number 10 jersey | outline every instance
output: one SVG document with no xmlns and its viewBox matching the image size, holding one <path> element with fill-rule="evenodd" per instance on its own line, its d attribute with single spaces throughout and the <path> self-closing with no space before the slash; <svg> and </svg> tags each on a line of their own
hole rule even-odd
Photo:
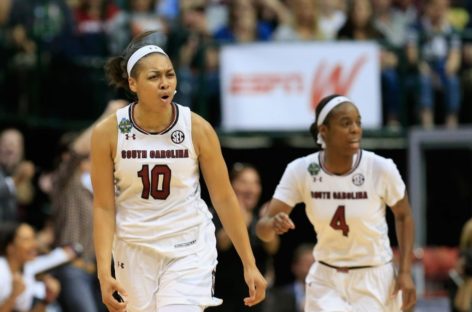
<svg viewBox="0 0 472 312">
<path fill-rule="evenodd" d="M 199 171 L 198 160 L 192 141 L 191 111 L 186 107 L 173 103 L 173 121 L 166 129 L 158 133 L 150 133 L 139 127 L 133 119 L 133 111 L 136 104 L 133 103 L 117 111 L 118 135 L 116 154 L 114 161 L 114 174 L 116 190 L 116 237 L 130 244 L 143 246 L 166 256 L 175 257 L 187 255 L 199 249 L 203 234 L 203 227 L 212 221 L 206 204 L 200 197 Z"/>
</svg>

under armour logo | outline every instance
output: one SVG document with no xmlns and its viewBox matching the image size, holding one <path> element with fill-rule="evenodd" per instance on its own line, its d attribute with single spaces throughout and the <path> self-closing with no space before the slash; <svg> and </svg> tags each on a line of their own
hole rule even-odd
<svg viewBox="0 0 472 312">
<path fill-rule="evenodd" d="M 123 269 L 124 269 L 124 263 L 119 261 L 117 261 L 117 267 Z"/>
<path fill-rule="evenodd" d="M 129 138 L 131 137 L 134 141 L 136 139 L 136 135 L 134 134 L 133 134 L 130 136 L 129 134 L 125 134 L 126 141 L 127 140 L 131 139 Z"/>
</svg>

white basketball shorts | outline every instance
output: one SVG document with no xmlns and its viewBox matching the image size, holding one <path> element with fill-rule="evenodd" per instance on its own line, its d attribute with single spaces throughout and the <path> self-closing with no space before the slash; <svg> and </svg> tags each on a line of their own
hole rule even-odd
<svg viewBox="0 0 472 312">
<path fill-rule="evenodd" d="M 219 305 L 223 300 L 213 297 L 214 275 L 217 262 L 215 231 L 212 221 L 204 227 L 204 237 L 205 241 L 202 248 L 193 254 L 177 258 L 168 258 L 158 254 L 150 248 L 135 246 L 119 240 L 115 239 L 113 255 L 116 279 L 121 283 L 128 293 L 127 312 L 158 312 L 160 307 L 167 305 L 183 304 L 196 305 L 203 307 Z"/>
<path fill-rule="evenodd" d="M 392 263 L 374 267 L 350 270 L 346 272 L 342 272 L 317 262 L 314 262 L 306 279 L 306 295 L 305 312 L 370 312 L 374 311 L 379 312 L 394 312 L 401 311 L 401 293 L 393 298 L 391 296 L 393 292 L 395 279 L 395 269 Z"/>
</svg>

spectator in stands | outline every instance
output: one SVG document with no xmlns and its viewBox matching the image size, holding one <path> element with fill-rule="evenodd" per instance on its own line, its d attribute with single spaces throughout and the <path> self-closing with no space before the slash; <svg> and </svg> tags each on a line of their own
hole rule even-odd
<svg viewBox="0 0 472 312">
<path fill-rule="evenodd" d="M 173 22 L 178 18 L 179 12 L 179 8 L 180 2 L 183 0 L 158 0 L 156 4 L 156 12 L 158 16 L 164 18 L 168 23 L 172 23 Z"/>
<path fill-rule="evenodd" d="M 272 35 L 272 39 L 278 41 L 306 41 L 321 40 L 325 39 L 319 25 L 319 11 L 317 7 L 317 2 L 314 0 L 294 0 L 287 3 L 290 14 L 290 17 L 282 21 Z"/>
<path fill-rule="evenodd" d="M 0 134 L 0 221 L 16 221 L 20 220 L 20 216 L 18 203 L 27 203 L 32 199 L 33 188 L 31 182 L 35 169 L 32 163 L 23 159 L 24 148 L 23 135 L 17 129 L 11 128 L 3 130 Z"/>
<path fill-rule="evenodd" d="M 37 250 L 37 244 L 34 229 L 26 223 L 18 223 L 10 222 L 0 224 L 0 286 L 0 311 L 4 312 L 19 311 L 23 312 L 32 311 L 37 312 L 46 311 L 47 305 L 55 300 L 60 291 L 60 286 L 59 282 L 48 274 L 43 274 L 40 281 L 36 280 L 33 272 L 28 269 L 29 263 L 36 258 Z"/>
<path fill-rule="evenodd" d="M 240 205 L 248 230 L 250 240 L 256 261 L 256 265 L 264 275 L 270 270 L 271 260 L 271 256 L 277 252 L 279 245 L 279 239 L 267 243 L 262 241 L 256 237 L 255 228 L 259 211 L 258 206 L 262 189 L 260 177 L 256 168 L 252 164 L 236 162 L 230 171 L 230 180 Z M 218 255 L 218 265 L 215 277 L 215 296 L 223 299 L 222 305 L 209 309 L 209 311 L 233 312 L 252 311 L 262 311 L 265 302 L 263 302 L 256 306 L 249 308 L 243 304 L 240 299 L 247 293 L 247 287 L 243 276 L 234 274 L 235 270 L 242 270 L 243 268 L 238 256 L 237 252 L 230 239 L 223 228 L 221 223 L 215 212 L 214 215 L 214 220 L 216 224 L 216 232 Z"/>
<path fill-rule="evenodd" d="M 336 9 L 344 13 L 344 15 L 347 11 L 348 1 L 344 0 L 333 0 L 333 3 Z"/>
<path fill-rule="evenodd" d="M 325 40 L 335 40 L 337 36 L 338 31 L 344 24 L 346 20 L 346 16 L 344 11 L 338 9 L 336 1 L 330 0 L 319 0 L 318 8 L 319 6 L 319 25 L 322 35 Z"/>
<path fill-rule="evenodd" d="M 5 33 L 5 44 L 7 52 L 2 60 L 5 65 L 5 86 L 7 97 L 6 103 L 9 111 L 22 115 L 26 114 L 37 113 L 39 99 L 38 90 L 43 91 L 43 74 L 41 66 L 48 68 L 49 63 L 68 48 L 67 37 L 71 35 L 72 27 L 72 19 L 70 10 L 65 0 L 44 0 L 40 1 L 20 0 L 2 0 L 2 3 L 8 4 L 3 13 L 5 17 L 4 26 L 0 27 Z"/>
<path fill-rule="evenodd" d="M 399 125 L 398 116 L 399 107 L 400 103 L 399 98 L 399 83 L 397 70 L 398 58 L 396 54 L 391 50 L 389 46 L 385 44 L 385 39 L 381 32 L 375 27 L 373 7 L 370 0 L 353 0 L 349 3 L 346 22 L 337 35 L 338 39 L 343 39 L 360 41 L 364 41 L 368 40 L 376 42 L 380 45 L 380 60 L 381 70 L 382 92 L 382 100 L 384 107 L 387 112 L 387 125 L 393 129 L 397 129 Z"/>
<path fill-rule="evenodd" d="M 81 258 L 74 261 L 70 264 L 56 270 L 55 275 L 61 283 L 62 289 L 59 300 L 65 311 L 90 312 L 103 311 L 104 307 L 101 303 L 99 286 L 96 274 L 96 265 L 92 234 L 92 189 L 90 177 L 90 163 L 89 158 L 91 133 L 93 125 L 81 132 L 70 145 L 69 152 L 65 154 L 61 164 L 54 174 L 51 198 L 53 210 L 53 222 L 55 237 L 55 245 L 58 246 L 78 243 L 83 246 L 83 253 Z M 124 101 L 110 101 L 99 121 L 111 114 L 124 105 Z"/>
<path fill-rule="evenodd" d="M 407 24 L 410 25 L 416 21 L 419 14 L 417 4 L 415 3 L 419 1 L 411 0 L 394 0 L 393 6 L 396 13 L 402 15 L 402 16 L 406 21 L 407 19 Z"/>
<path fill-rule="evenodd" d="M 215 40 L 221 44 L 232 43 L 244 43 L 260 41 L 269 41 L 271 34 L 271 27 L 263 21 L 258 21 L 256 6 L 254 2 L 250 0 L 234 0 L 229 3 L 229 24 L 218 30 L 214 35 Z"/>
<path fill-rule="evenodd" d="M 383 39 L 382 35 L 376 28 L 374 22 L 374 14 L 372 2 L 369 0 L 354 0 L 349 2 L 347 13 L 347 18 L 345 23 L 339 31 L 337 35 L 337 39 L 357 40 L 361 41 L 366 40 L 378 40 Z"/>
<path fill-rule="evenodd" d="M 36 43 L 33 39 L 30 30 L 32 18 L 21 17 L 21 13 L 30 13 L 33 5 L 20 1 L 12 1 L 6 0 L 6 3 L 2 5 L 3 9 L 4 22 L 2 26 L 4 34 L 4 42 L 5 54 L 3 59 L 5 80 L 5 95 L 6 99 L 4 108 L 9 112 L 22 114 L 26 113 L 31 104 L 32 99 L 30 91 L 30 86 L 35 84 L 34 75 L 35 66 L 37 65 L 37 56 L 38 48 Z M 30 25 L 26 24 L 30 21 Z"/>
<path fill-rule="evenodd" d="M 381 33 L 383 38 L 381 42 L 382 46 L 386 49 L 397 59 L 396 64 L 392 70 L 396 70 L 398 77 L 397 83 L 398 85 L 398 95 L 393 95 L 390 92 L 384 96 L 387 108 L 387 125 L 394 129 L 399 127 L 401 122 L 401 117 L 403 117 L 403 126 L 408 125 L 407 114 L 408 101 L 411 97 L 412 91 L 416 91 L 416 87 L 414 69 L 409 64 L 406 59 L 405 47 L 407 40 L 407 31 L 411 25 L 412 21 L 408 15 L 393 7 L 393 0 L 374 0 L 374 24 L 377 30 Z M 385 83 L 389 77 L 388 75 L 383 78 Z M 394 101 L 389 99 L 394 96 Z M 399 105 L 394 105 L 396 100 Z"/>
<path fill-rule="evenodd" d="M 129 0 L 129 19 L 131 31 L 131 38 L 132 38 L 144 32 L 153 30 L 159 33 L 162 37 L 161 41 L 157 43 L 161 46 L 166 46 L 167 42 L 167 35 L 168 27 L 165 20 L 156 15 L 154 11 L 156 4 L 157 0 Z"/>
<path fill-rule="evenodd" d="M 71 51 L 78 57 L 105 57 L 109 56 L 111 52 L 108 44 L 110 36 L 115 31 L 119 30 L 123 17 L 123 13 L 113 0 L 99 0 L 95 1 L 85 0 L 80 0 L 77 6 L 74 10 L 75 23 L 74 42 L 75 51 Z"/>
<path fill-rule="evenodd" d="M 271 33 L 281 24 L 286 24 L 290 22 L 291 14 L 284 3 L 286 1 L 276 0 L 255 0 L 258 21 L 269 26 Z"/>
<path fill-rule="evenodd" d="M 418 66 L 419 73 L 420 95 L 420 118 L 422 126 L 426 128 L 431 128 L 434 124 L 434 112 L 433 108 L 438 101 L 435 96 L 435 91 L 439 87 L 442 89 L 445 109 L 446 112 L 445 123 L 447 127 L 452 128 L 457 127 L 458 123 L 458 113 L 460 108 L 461 98 L 461 90 L 458 75 L 458 71 L 461 65 L 461 39 L 458 33 L 447 20 L 447 13 L 449 8 L 449 4 L 448 0 L 426 0 L 424 15 L 420 17 L 415 25 L 410 29 L 409 34 L 407 54 L 409 62 Z"/>
<path fill-rule="evenodd" d="M 264 308 L 264 312 L 304 312 L 305 302 L 305 280 L 314 261 L 313 252 L 314 244 L 303 243 L 296 248 L 293 255 L 292 263 L 290 269 L 294 276 L 294 281 L 287 285 L 277 287 L 270 290 L 268 294 Z"/>
<path fill-rule="evenodd" d="M 192 108 L 192 110 L 209 119 L 210 112 L 219 111 L 219 84 L 218 73 L 219 69 L 218 56 L 219 52 L 218 45 L 216 45 L 208 28 L 208 24 L 206 12 L 207 8 L 205 1 L 201 0 L 181 1 L 181 13 L 179 26 L 172 29 L 169 38 L 168 49 L 170 58 L 177 60 L 176 67 L 177 75 L 179 80 L 178 91 L 175 98 L 178 103 Z"/>
<path fill-rule="evenodd" d="M 119 28 L 119 31 L 110 32 L 109 36 L 111 41 L 110 49 L 113 54 L 117 54 L 123 50 L 131 39 L 141 33 L 152 30 L 156 31 L 156 42 L 158 42 L 160 46 L 166 46 L 167 42 L 168 25 L 166 20 L 158 16 L 155 12 L 156 0 L 127 0 L 127 7 L 128 9 L 121 14 L 119 16 L 113 24 L 115 29 Z"/>
</svg>

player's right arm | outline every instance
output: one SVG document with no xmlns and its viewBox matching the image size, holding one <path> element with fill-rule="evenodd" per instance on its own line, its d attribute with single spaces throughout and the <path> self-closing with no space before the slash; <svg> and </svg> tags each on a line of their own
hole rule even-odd
<svg viewBox="0 0 472 312">
<path fill-rule="evenodd" d="M 297 159 L 288 165 L 275 191 L 274 196 L 268 205 L 263 217 L 261 217 L 256 226 L 256 235 L 262 240 L 266 242 L 272 241 L 278 235 L 285 234 L 288 230 L 296 228 L 289 215 L 296 203 L 303 201 L 300 190 L 304 187 L 303 183 L 300 183 L 300 176 L 301 169 L 304 163 L 301 159 Z"/>
<path fill-rule="evenodd" d="M 267 209 L 266 213 L 258 222 L 256 226 L 256 233 L 258 237 L 262 240 L 267 242 L 272 240 L 276 237 L 275 234 L 280 235 L 285 233 L 289 230 L 295 228 L 295 226 L 289 215 L 293 208 L 284 202 L 274 198 L 272 198 Z"/>
<path fill-rule="evenodd" d="M 116 152 L 117 140 L 117 124 L 115 115 L 113 114 L 106 118 L 93 129 L 91 141 L 91 162 L 92 166 L 91 173 L 94 194 L 93 205 L 93 234 L 97 263 L 98 277 L 100 281 L 102 300 L 109 310 L 113 312 L 120 312 L 126 310 L 126 302 L 119 302 L 113 298 L 113 292 L 117 291 L 121 294 L 126 297 L 126 293 L 122 286 L 111 276 L 112 252 L 112 245 L 115 228 L 115 206 L 113 170 L 114 166 L 113 160 Z"/>
</svg>

